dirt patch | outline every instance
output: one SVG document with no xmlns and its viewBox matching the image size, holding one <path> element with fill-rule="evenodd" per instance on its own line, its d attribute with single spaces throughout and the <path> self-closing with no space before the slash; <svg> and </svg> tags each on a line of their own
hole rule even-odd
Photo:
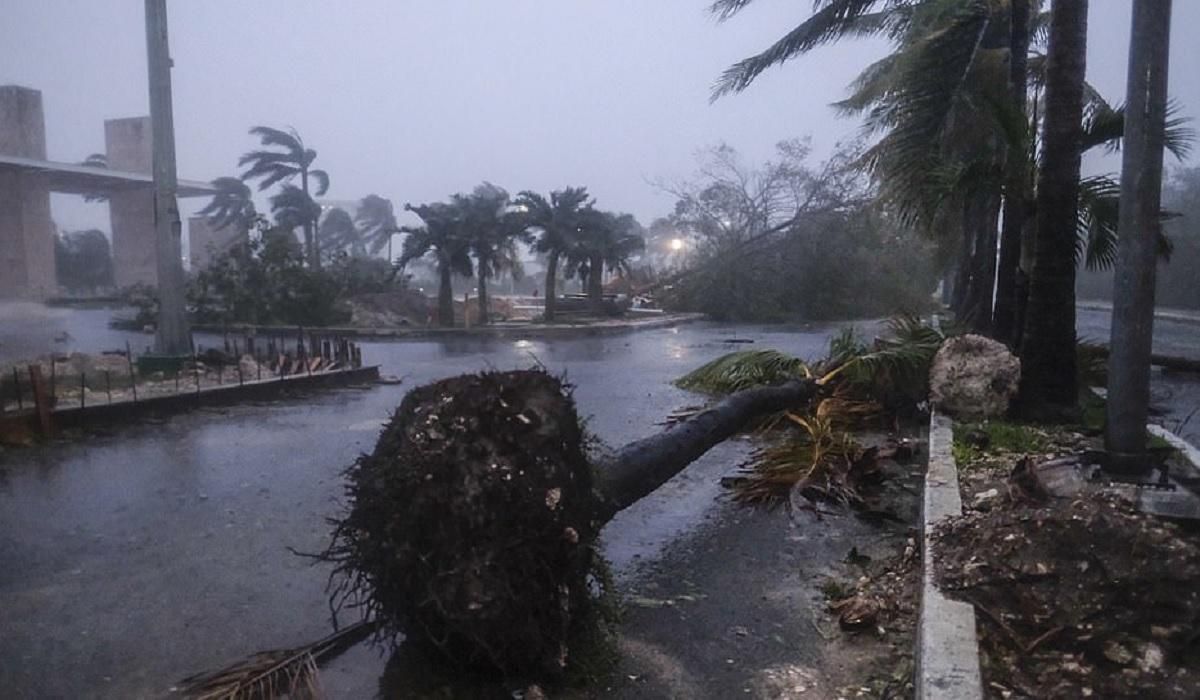
<svg viewBox="0 0 1200 700">
<path fill-rule="evenodd" d="M 938 548 L 937 579 L 949 596 L 972 603 L 977 610 L 985 694 L 994 698 L 1195 698 L 1200 684 L 1200 595 L 1195 584 L 1200 578 L 1200 536 L 1195 529 L 1140 513 L 1116 496 L 1091 489 L 1072 499 L 1053 499 L 1031 493 L 1014 467 L 1022 453 L 1000 447 L 971 454 L 965 430 L 956 445 L 960 468 L 965 514 L 944 524 L 933 534 Z M 1080 433 L 1026 428 L 1007 437 L 1018 445 L 1059 454 L 1088 447 L 1095 440 Z"/>
</svg>

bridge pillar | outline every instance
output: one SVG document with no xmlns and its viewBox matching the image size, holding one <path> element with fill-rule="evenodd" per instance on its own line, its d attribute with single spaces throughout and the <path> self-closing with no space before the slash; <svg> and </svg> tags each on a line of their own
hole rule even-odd
<svg viewBox="0 0 1200 700">
<path fill-rule="evenodd" d="M 214 228 L 204 216 L 193 216 L 188 218 L 189 267 L 192 272 L 197 272 L 207 267 L 213 260 L 215 256 L 228 251 L 239 243 L 248 243 L 249 239 L 248 232 L 233 224 L 220 228 Z"/>
<path fill-rule="evenodd" d="M 50 213 L 49 184 L 45 175 L 0 170 L 0 298 L 21 298 L 40 299 L 54 294 L 57 290 L 54 256 L 54 228 Z M 0 154 L 42 160 L 46 157 L 45 127 L 41 91 L 13 85 L 0 86 Z"/>
<path fill-rule="evenodd" d="M 115 285 L 121 288 L 141 282 L 152 286 L 157 284 L 156 237 L 154 221 L 154 193 L 152 187 L 111 193 L 109 203 Z M 106 155 L 109 169 L 146 174 L 152 173 L 152 133 L 149 116 L 105 120 Z"/>
</svg>

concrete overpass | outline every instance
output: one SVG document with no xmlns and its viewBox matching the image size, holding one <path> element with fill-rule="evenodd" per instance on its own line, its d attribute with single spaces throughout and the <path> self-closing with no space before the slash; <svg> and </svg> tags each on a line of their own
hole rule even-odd
<svg viewBox="0 0 1200 700">
<path fill-rule="evenodd" d="M 41 91 L 18 86 L 0 86 L 0 298 L 42 298 L 56 294 L 53 229 L 48 194 L 56 192 L 105 196 L 109 205 L 115 282 L 118 288 L 137 283 L 156 284 L 156 270 L 151 126 L 149 116 L 105 120 L 106 168 L 47 161 Z M 178 197 L 209 196 L 215 191 L 210 184 L 180 179 Z"/>
</svg>

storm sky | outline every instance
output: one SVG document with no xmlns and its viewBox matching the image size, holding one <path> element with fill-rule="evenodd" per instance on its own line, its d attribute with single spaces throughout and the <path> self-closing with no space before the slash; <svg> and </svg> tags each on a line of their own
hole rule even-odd
<svg viewBox="0 0 1200 700">
<path fill-rule="evenodd" d="M 842 97 L 852 77 L 887 48 L 880 42 L 855 41 L 824 48 L 762 76 L 747 92 L 709 104 L 709 87 L 725 66 L 766 46 L 812 11 L 809 0 L 759 0 L 737 18 L 719 25 L 706 10 L 708 0 L 216 0 L 169 1 L 179 175 L 204 180 L 237 173 L 237 156 L 257 144 L 245 131 L 255 124 L 296 127 L 332 178 L 331 199 L 353 200 L 377 192 L 400 205 L 438 199 L 488 180 L 514 191 L 586 184 L 604 208 L 633 212 L 645 223 L 670 211 L 673 201 L 647 181 L 685 177 L 692 169 L 696 150 L 724 140 L 753 160 L 767 157 L 778 140 L 811 134 L 817 157 L 856 133 L 856 122 L 837 118 L 827 104 Z M 103 149 L 103 119 L 144 114 L 148 111 L 143 4 L 140 0 L 4 0 L 4 21 L 0 25 L 0 84 L 15 83 L 43 90 L 49 158 L 74 162 Z M 1092 0 L 1088 77 L 1112 102 L 1121 102 L 1124 91 L 1130 8 L 1128 0 Z M 1190 30 L 1200 25 L 1200 0 L 1176 0 L 1170 90 L 1191 116 L 1200 113 L 1200 43 L 1189 41 Z M 56 195 L 54 216 L 62 229 L 108 228 L 107 208 Z M 1120 164 L 1111 158 L 1088 168 L 1114 171 Z"/>
</svg>

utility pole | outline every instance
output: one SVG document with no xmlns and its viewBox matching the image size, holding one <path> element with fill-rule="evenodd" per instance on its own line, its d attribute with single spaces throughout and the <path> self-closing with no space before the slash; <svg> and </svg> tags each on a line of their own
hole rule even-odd
<svg viewBox="0 0 1200 700">
<path fill-rule="evenodd" d="M 177 184 L 170 69 L 173 64 L 169 54 L 165 0 L 145 0 L 145 11 L 151 124 L 152 128 L 156 245 L 159 309 L 156 338 L 156 353 L 163 355 L 180 356 L 191 354 L 191 340 L 185 305 L 185 281 L 182 267 L 181 222 L 176 194 Z"/>
<path fill-rule="evenodd" d="M 1150 361 L 1153 328 L 1157 246 L 1161 225 L 1160 215 L 1171 10 L 1172 0 L 1134 0 L 1128 71 L 1118 232 L 1119 240 L 1115 270 L 1108 378 L 1106 445 L 1109 455 L 1108 470 L 1114 473 L 1140 474 L 1149 470 L 1146 454 L 1146 427 L 1149 399 Z"/>
</svg>

